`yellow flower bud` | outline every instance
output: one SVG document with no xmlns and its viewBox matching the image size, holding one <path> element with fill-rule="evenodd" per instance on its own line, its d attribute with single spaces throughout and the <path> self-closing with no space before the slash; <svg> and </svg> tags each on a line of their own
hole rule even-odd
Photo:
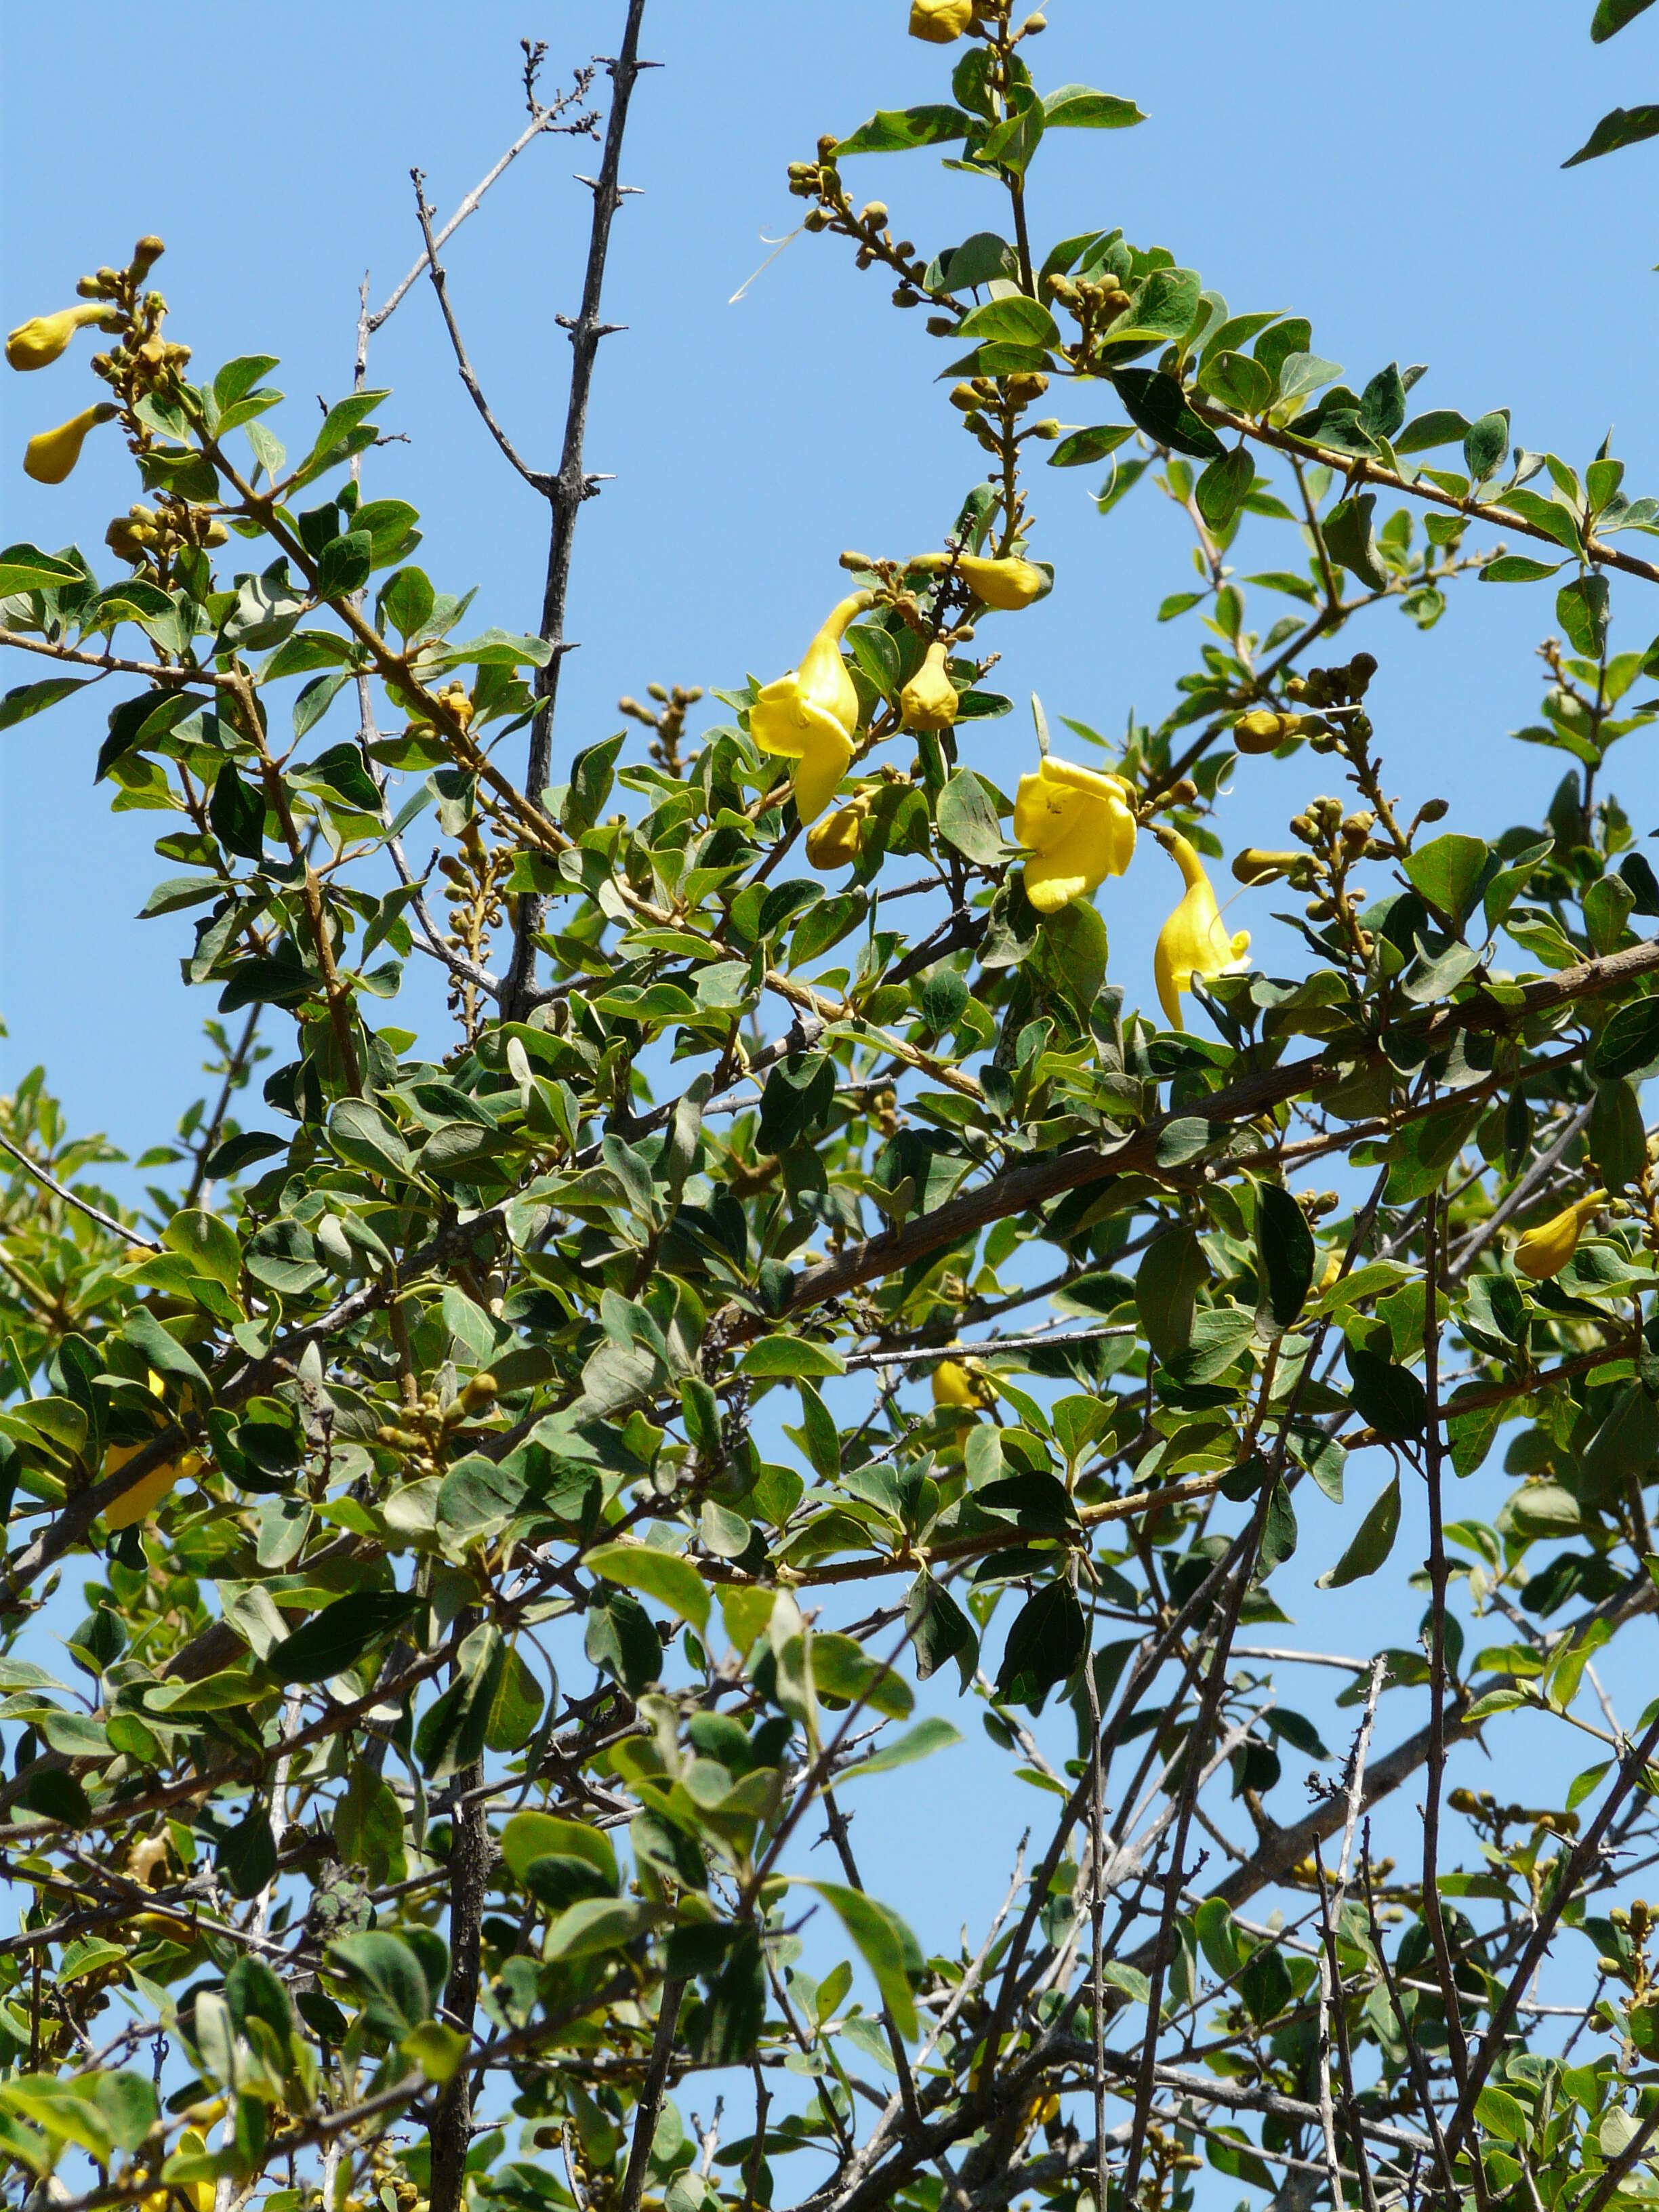
<svg viewBox="0 0 1659 2212">
<path fill-rule="evenodd" d="M 1531 1279 L 1540 1281 L 1553 1278 L 1572 1258 L 1586 1224 L 1597 1209 L 1607 1202 L 1607 1193 L 1596 1188 L 1547 1220 L 1525 1231 L 1516 1242 L 1514 1255 L 1516 1268 Z"/>
<path fill-rule="evenodd" d="M 808 861 L 816 868 L 825 873 L 855 862 L 860 853 L 864 823 L 871 805 L 868 794 L 861 793 L 848 804 L 824 816 L 808 830 L 805 844 Z"/>
<path fill-rule="evenodd" d="M 112 403 L 100 403 L 88 408 L 52 430 L 37 434 L 27 446 L 23 465 L 25 473 L 34 481 L 48 485 L 64 483 L 76 465 L 85 437 L 94 426 L 112 418 L 118 410 Z"/>
<path fill-rule="evenodd" d="M 957 572 L 986 607 L 1002 611 L 1019 611 L 1030 605 L 1049 589 L 1049 579 L 1039 567 L 1019 557 L 994 559 L 963 555 L 957 562 Z"/>
<path fill-rule="evenodd" d="M 909 36 L 930 43 L 946 44 L 954 42 L 969 27 L 974 15 L 974 0 L 912 0 L 908 25 Z"/>
<path fill-rule="evenodd" d="M 1237 855 L 1232 865 L 1232 874 L 1242 884 L 1255 886 L 1264 885 L 1289 874 L 1302 865 L 1307 856 L 1298 852 L 1246 848 Z"/>
<path fill-rule="evenodd" d="M 64 353 L 77 329 L 101 321 L 109 310 L 100 304 L 86 304 L 27 320 L 9 333 L 5 349 L 7 363 L 15 371 L 32 371 L 48 366 Z"/>
<path fill-rule="evenodd" d="M 1135 848 L 1136 826 L 1127 787 L 1120 778 L 1045 756 L 1036 773 L 1021 777 L 1013 812 L 1014 836 L 1032 854 L 1023 871 L 1026 896 L 1040 913 L 1053 913 L 1079 898 L 1090 896 L 1104 877 L 1125 872 Z"/>
<path fill-rule="evenodd" d="M 1187 887 L 1184 896 L 1160 932 L 1154 955 L 1155 978 L 1160 1003 L 1173 1028 L 1183 1029 L 1178 994 L 1190 989 L 1194 975 L 1212 978 L 1243 968 L 1250 941 L 1248 931 L 1230 935 L 1223 923 L 1212 887 L 1192 845 L 1176 832 L 1160 830 L 1157 835 L 1179 866 Z"/>
<path fill-rule="evenodd" d="M 921 667 L 903 688 L 899 696 L 903 726 L 909 731 L 939 732 L 951 726 L 957 717 L 958 695 L 948 672 L 946 647 L 942 641 L 934 642 L 929 648 Z"/>
<path fill-rule="evenodd" d="M 839 602 L 811 642 L 797 669 L 764 686 L 750 710 L 750 732 L 763 752 L 795 760 L 794 793 L 799 821 L 810 823 L 824 810 L 851 761 L 858 715 L 857 693 L 842 656 L 842 641 L 850 621 L 873 604 L 872 592 L 856 592 Z"/>
<path fill-rule="evenodd" d="M 1252 755 L 1270 752 L 1284 742 L 1289 732 L 1286 719 L 1271 708 L 1256 708 L 1239 718 L 1233 730 L 1234 744 L 1240 752 Z"/>
</svg>

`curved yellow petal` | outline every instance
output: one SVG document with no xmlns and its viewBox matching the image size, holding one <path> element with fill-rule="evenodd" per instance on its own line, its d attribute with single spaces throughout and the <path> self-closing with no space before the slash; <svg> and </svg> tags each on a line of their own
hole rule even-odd
<svg viewBox="0 0 1659 2212">
<path fill-rule="evenodd" d="M 47 316 L 32 318 L 9 332 L 5 347 L 6 362 L 15 370 L 27 372 L 42 368 L 59 358 L 79 328 L 101 320 L 110 311 L 103 303 L 88 303 L 73 307 Z"/>
<path fill-rule="evenodd" d="M 1018 556 L 998 558 L 963 556 L 957 562 L 957 572 L 975 595 L 990 610 L 1004 611 L 1021 611 L 1048 590 L 1049 580 L 1039 567 Z"/>
<path fill-rule="evenodd" d="M 1118 777 L 1046 757 L 1035 774 L 1022 777 L 1016 796 L 1012 823 L 1016 837 L 1032 854 L 1024 871 L 1025 893 L 1040 912 L 1052 913 L 1077 898 L 1090 896 L 1104 877 L 1125 872 L 1135 848 L 1136 828 L 1127 787 Z"/>
<path fill-rule="evenodd" d="M 39 434 L 28 442 L 24 457 L 24 472 L 33 480 L 47 485 L 64 483 L 78 461 L 84 439 L 93 427 L 112 417 L 118 410 L 107 402 L 90 407 L 51 431 Z"/>
<path fill-rule="evenodd" d="M 951 727 L 957 719 L 959 696 L 948 672 L 946 646 L 937 641 L 928 649 L 922 665 L 902 689 L 899 696 L 902 725 L 907 730 L 936 732 Z"/>
<path fill-rule="evenodd" d="M 974 14 L 974 0 L 912 0 L 908 24 L 909 36 L 930 43 L 946 44 L 954 42 L 967 28 Z"/>
<path fill-rule="evenodd" d="M 932 1381 L 932 1394 L 935 1407 L 979 1407 L 986 1402 L 983 1387 L 966 1366 L 954 1359 L 941 1360 L 933 1371 Z"/>
<path fill-rule="evenodd" d="M 1183 1029 L 1178 994 L 1190 989 L 1194 975 L 1209 978 L 1240 969 L 1251 942 L 1247 930 L 1231 934 L 1224 927 L 1212 888 L 1194 849 L 1186 839 L 1171 831 L 1159 831 L 1159 838 L 1180 867 L 1186 886 L 1183 896 L 1160 931 L 1154 951 L 1154 977 L 1160 1004 L 1173 1029 Z"/>
<path fill-rule="evenodd" d="M 830 803 L 853 760 L 853 744 L 836 724 L 830 723 L 827 727 L 817 727 L 796 765 L 793 779 L 794 799 L 800 823 L 811 824 Z"/>
<path fill-rule="evenodd" d="M 109 1528 L 118 1531 L 143 1522 L 180 1479 L 191 1478 L 203 1464 L 203 1455 L 197 1451 L 186 1451 L 175 1460 L 166 1461 L 143 1477 L 106 1509 L 104 1517 Z M 102 1474 L 106 1476 L 117 1472 L 143 1448 L 137 1446 L 109 1446 L 103 1457 Z"/>
<path fill-rule="evenodd" d="M 1598 1188 L 1571 1204 L 1549 1219 L 1524 1232 L 1517 1241 L 1514 1255 L 1516 1269 L 1534 1280 L 1547 1280 L 1560 1272 L 1572 1258 L 1587 1221 L 1607 1200 L 1607 1191 Z"/>
</svg>

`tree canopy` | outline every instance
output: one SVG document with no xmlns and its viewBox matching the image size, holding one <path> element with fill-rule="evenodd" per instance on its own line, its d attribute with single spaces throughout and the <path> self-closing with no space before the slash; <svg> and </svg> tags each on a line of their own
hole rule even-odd
<svg viewBox="0 0 1659 2212">
<path fill-rule="evenodd" d="M 550 133 L 594 138 L 591 239 L 557 465 L 529 461 L 489 408 L 445 285 L 443 223 L 416 179 L 417 266 L 356 332 L 355 376 L 318 420 L 283 402 L 264 352 L 204 370 L 167 319 L 154 236 L 8 339 L 11 370 L 89 375 L 100 395 L 27 443 L 25 471 L 61 483 L 91 437 L 124 441 L 137 495 L 98 550 L 0 550 L 1 728 L 97 688 L 112 805 L 161 817 L 149 915 L 192 917 L 182 988 L 207 994 L 213 1083 L 124 1198 L 36 1072 L 1 1103 L 0 1865 L 16 1921 L 0 1938 L 0 2155 L 9 2202 L 174 2212 L 708 2212 L 1183 2209 L 1198 2201 L 1580 2212 L 1655 2193 L 1659 1997 L 1641 1874 L 1659 1852 L 1659 1698 L 1638 1710 L 1659 1577 L 1659 1188 L 1643 1087 L 1659 1070 L 1659 896 L 1644 802 L 1613 781 L 1659 714 L 1659 649 L 1612 649 L 1613 590 L 1639 632 L 1659 513 L 1607 447 L 1577 463 L 1518 443 L 1508 413 L 1421 404 L 1396 362 L 1349 383 L 1297 313 L 1235 307 L 1175 249 L 1096 226 L 1034 236 L 1024 184 L 1050 132 L 1131 130 L 1132 98 L 1036 76 L 1043 21 L 996 0 L 913 0 L 908 35 L 940 49 L 939 97 L 826 137 L 788 172 L 804 226 L 918 316 L 916 406 L 950 405 L 972 454 L 906 544 L 825 553 L 794 668 L 622 699 L 615 732 L 566 732 L 556 714 L 613 222 L 645 2 L 629 0 L 621 47 L 549 94 L 529 45 L 517 158 Z M 1194 641 L 1174 697 L 1113 738 L 995 689 L 996 639 L 1041 597 L 1100 617 L 1030 519 L 1035 469 L 1086 469 L 1104 530 L 1167 497 L 1190 525 L 1196 581 L 1164 601 Z M 1466 587 L 1549 584 L 1539 720 L 1516 738 L 1569 757 L 1544 818 L 1452 826 L 1435 791 L 1393 792 L 1370 649 L 1407 654 Z M 371 384 L 374 333 L 428 283 L 466 395 L 550 520 L 538 629 L 480 627 L 465 579 L 424 573 L 416 507 L 374 489 L 396 398 Z M 884 1895 L 883 1774 L 951 1754 L 971 1729 L 1030 1821 L 995 1915 L 932 1955 Z M 963 236 L 918 244 L 858 184 L 864 158 L 928 150 L 962 178 Z M 1133 1006 L 1108 942 L 1113 882 L 1133 869 L 1167 881 L 1151 1006 Z M 1233 849 L 1229 798 L 1259 778 L 1285 800 L 1284 844 Z M 441 1038 L 398 1026 L 405 967 L 441 969 L 451 1019 Z M 1283 1572 L 1310 1528 L 1334 1561 L 1291 1620 Z M 1268 974 L 1250 941 L 1279 909 L 1293 973 Z M 1616 109 L 1575 161 L 1659 129 Z M 1598 40 L 1644 10 L 1601 0 Z"/>
</svg>

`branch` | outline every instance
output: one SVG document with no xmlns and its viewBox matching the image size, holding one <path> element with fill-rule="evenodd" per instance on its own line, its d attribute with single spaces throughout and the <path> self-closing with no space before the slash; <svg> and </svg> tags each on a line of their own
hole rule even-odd
<svg viewBox="0 0 1659 2212">
<path fill-rule="evenodd" d="M 526 791 L 535 806 L 550 780 L 554 720 L 561 665 L 566 650 L 565 618 L 575 521 L 582 501 L 597 489 L 597 481 L 585 473 L 583 453 L 593 366 L 600 337 L 617 326 L 601 324 L 599 308 L 612 220 L 623 196 L 617 178 L 630 95 L 641 68 L 636 52 L 645 0 L 629 0 L 620 54 L 607 64 L 614 89 L 598 180 L 593 185 L 592 227 L 580 311 L 568 330 L 574 353 L 561 465 L 549 495 L 552 514 L 540 634 L 553 649 L 537 681 L 538 704 L 532 725 Z M 523 1020 L 534 978 L 535 942 L 546 906 L 543 894 L 522 894 L 502 1010 L 506 1020 Z"/>
<path fill-rule="evenodd" d="M 149 1238 L 118 1220 L 57 1180 L 9 1139 L 0 1135 L 0 1148 L 15 1160 L 27 1172 L 59 1200 L 79 1211 L 124 1242 L 140 1245 L 155 1253 L 163 1249 Z"/>
<path fill-rule="evenodd" d="M 424 173 L 416 167 L 409 172 L 415 187 L 417 217 L 427 248 L 427 261 L 434 290 L 456 358 L 459 375 L 499 450 L 520 476 L 543 496 L 552 496 L 553 481 L 546 473 L 533 469 L 525 462 L 493 414 L 474 371 L 448 298 L 446 274 L 437 258 L 437 245 L 432 228 L 432 210 L 423 198 Z"/>
</svg>

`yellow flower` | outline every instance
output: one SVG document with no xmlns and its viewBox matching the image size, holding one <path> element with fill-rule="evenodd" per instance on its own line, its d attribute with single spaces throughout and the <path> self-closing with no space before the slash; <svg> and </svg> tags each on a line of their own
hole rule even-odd
<svg viewBox="0 0 1659 2212">
<path fill-rule="evenodd" d="M 935 1407 L 980 1409 L 988 1401 L 986 1388 L 968 1366 L 951 1359 L 945 1359 L 933 1370 L 932 1390 Z"/>
<path fill-rule="evenodd" d="M 1030 605 L 1049 588 L 1049 580 L 1042 570 L 1032 563 L 1019 557 L 993 558 L 963 556 L 957 561 L 957 572 L 979 599 L 989 609 L 1004 611 L 1019 611 Z"/>
<path fill-rule="evenodd" d="M 88 408 L 52 430 L 37 434 L 27 445 L 23 463 L 25 473 L 34 481 L 48 485 L 63 483 L 76 465 L 85 437 L 93 427 L 112 418 L 118 410 L 111 403 L 100 403 Z"/>
<path fill-rule="evenodd" d="M 908 27 L 909 36 L 928 42 L 941 44 L 953 43 L 966 30 L 974 14 L 974 0 L 912 0 Z"/>
<path fill-rule="evenodd" d="M 179 1480 L 191 1477 L 204 1463 L 201 1453 L 189 1449 L 176 1459 L 161 1463 L 106 1507 L 104 1516 L 108 1528 L 118 1531 L 144 1522 Z M 115 1473 L 134 1457 L 143 1446 L 111 1446 L 105 1451 L 101 1471 L 105 1477 Z"/>
<path fill-rule="evenodd" d="M 1021 777 L 1013 812 L 1014 836 L 1033 854 L 1024 872 L 1025 894 L 1040 913 L 1053 913 L 1078 898 L 1089 896 L 1104 877 L 1125 872 L 1135 848 L 1136 828 L 1127 786 L 1117 777 L 1045 756 L 1036 773 Z"/>
<path fill-rule="evenodd" d="M 1179 866 L 1188 889 L 1160 933 L 1155 950 L 1155 976 L 1159 1000 L 1173 1028 L 1183 1028 L 1178 994 L 1191 988 L 1193 976 L 1212 977 L 1238 970 L 1243 963 L 1250 941 L 1248 931 L 1230 935 L 1223 923 L 1212 888 L 1193 846 L 1177 833 L 1160 830 L 1158 836 Z"/>
<path fill-rule="evenodd" d="M 907 730 L 936 732 L 951 727 L 957 718 L 958 694 L 947 670 L 947 648 L 942 641 L 929 647 L 923 664 L 900 693 L 902 725 Z"/>
<path fill-rule="evenodd" d="M 1516 1269 L 1534 1281 L 1547 1280 L 1559 1273 L 1573 1256 L 1586 1222 L 1607 1200 L 1607 1191 L 1596 1188 L 1543 1223 L 1526 1231 L 1518 1239 L 1514 1255 Z"/>
<path fill-rule="evenodd" d="M 195 2212 L 211 2212 L 216 2200 L 216 2188 L 212 2181 L 175 2183 L 142 2199 L 142 2212 L 176 2212 L 180 2194 L 195 2208 Z M 207 2146 L 202 2135 L 193 2129 L 182 2132 L 173 2154 L 179 2157 L 200 2157 L 206 2154 Z"/>
<path fill-rule="evenodd" d="M 805 840 L 806 857 L 812 866 L 826 872 L 855 863 L 861 848 L 863 825 L 872 803 L 868 793 L 860 793 L 851 801 L 822 818 L 809 830 Z"/>
<path fill-rule="evenodd" d="M 69 308 L 48 316 L 32 318 L 11 331 L 6 341 L 5 355 L 8 364 L 15 371 L 33 371 L 51 364 L 64 353 L 77 329 L 100 321 L 110 312 L 102 303 L 89 303 Z"/>
<path fill-rule="evenodd" d="M 812 640 L 796 670 L 765 685 L 750 711 L 750 731 L 763 751 L 797 761 L 793 788 L 799 820 L 808 823 L 823 811 L 851 761 L 858 712 L 857 695 L 841 654 L 842 640 L 850 621 L 873 604 L 873 593 L 860 591 L 840 601 Z"/>
</svg>

